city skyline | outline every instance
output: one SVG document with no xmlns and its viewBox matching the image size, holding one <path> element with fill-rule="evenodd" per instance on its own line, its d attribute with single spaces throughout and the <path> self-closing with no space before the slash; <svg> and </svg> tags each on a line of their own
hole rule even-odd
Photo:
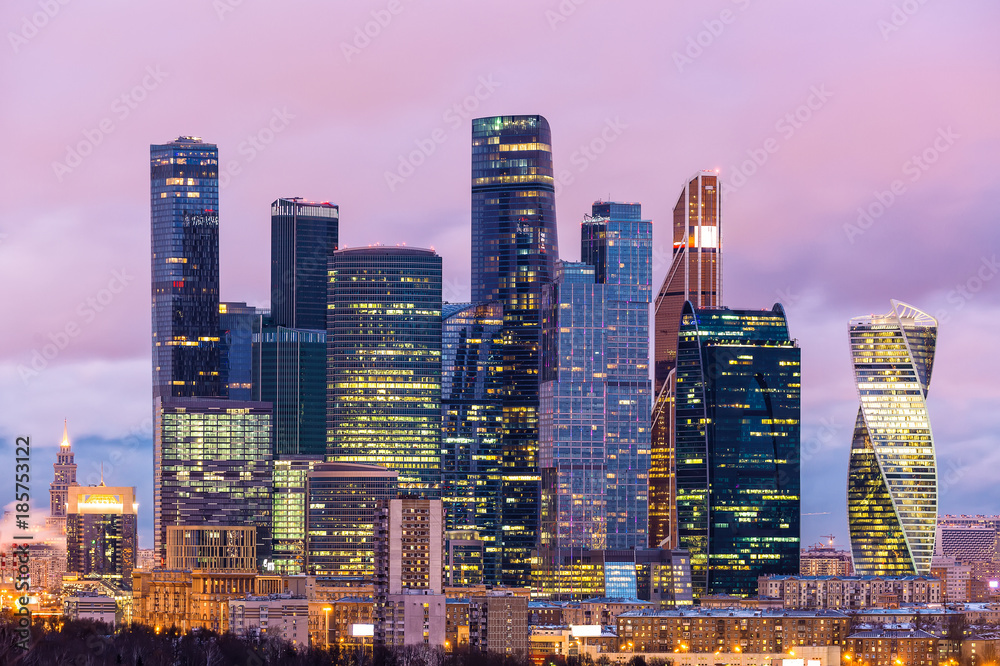
<svg viewBox="0 0 1000 666">
<path fill-rule="evenodd" d="M 879 312 L 888 297 L 916 303 L 942 321 L 934 390 L 927 398 L 939 450 L 942 513 L 992 512 L 999 500 L 988 473 L 997 461 L 995 360 L 977 361 L 1000 321 L 994 252 L 1000 240 L 988 203 L 995 195 L 982 150 L 998 137 L 996 122 L 972 106 L 990 108 L 990 90 L 977 91 L 982 103 L 950 102 L 945 76 L 959 32 L 979 34 L 968 7 L 946 11 L 930 5 L 885 40 L 877 25 L 889 8 L 861 9 L 870 20 L 849 33 L 863 38 L 851 58 L 873 56 L 875 73 L 890 80 L 872 120 L 855 120 L 861 108 L 870 109 L 874 77 L 846 78 L 860 64 L 811 59 L 817 71 L 796 67 L 763 83 L 764 93 L 738 114 L 713 112 L 692 134 L 728 117 L 724 130 L 704 143 L 658 125 L 637 103 L 671 98 L 631 92 L 602 99 L 591 110 L 560 104 L 537 83 L 518 79 L 527 65 L 519 58 L 490 72 L 483 55 L 419 92 L 393 77 L 389 85 L 417 101 L 418 114 L 392 112 L 385 101 L 366 96 L 379 122 L 359 124 L 361 137 L 391 128 L 354 170 L 297 166 L 339 147 L 358 155 L 364 151 L 337 126 L 357 122 L 358 107 L 324 121 L 312 109 L 319 97 L 283 95 L 257 95 L 239 123 L 199 103 L 184 111 L 172 97 L 191 103 L 198 88 L 185 60 L 164 59 L 162 83 L 141 66 L 113 68 L 106 86 L 82 93 L 77 114 L 51 124 L 52 139 L 25 153 L 24 176 L 7 167 L 9 188 L 23 183 L 25 196 L 0 226 L 4 276 L 25 289 L 12 299 L 14 317 L 3 329 L 12 349 L 4 358 L 3 397 L 13 415 L 2 423 L 6 435 L 32 434 L 36 476 L 56 459 L 59 420 L 70 418 L 81 483 L 89 484 L 103 460 L 111 484 L 138 487 L 143 546 L 149 547 L 152 502 L 149 380 L 148 223 L 142 154 L 150 145 L 190 131 L 217 145 L 224 168 L 220 184 L 221 300 L 267 306 L 268 202 L 290 193 L 341 204 L 343 248 L 383 242 L 435 247 L 443 260 L 445 301 L 469 300 L 468 143 L 471 117 L 519 112 L 543 113 L 552 125 L 554 169 L 574 177 L 559 188 L 557 203 L 564 241 L 594 200 L 605 198 L 643 202 L 645 217 L 653 219 L 654 285 L 660 284 L 669 255 L 669 212 L 683 179 L 701 168 L 716 168 L 731 187 L 726 203 L 726 302 L 737 306 L 784 301 L 792 334 L 803 350 L 803 479 L 803 543 L 830 532 L 847 544 L 844 491 L 856 400 L 843 332 L 849 318 L 866 311 Z M 673 57 L 718 14 L 707 8 L 684 8 L 656 51 L 658 77 L 679 80 L 665 90 L 697 92 L 692 70 L 721 81 L 742 72 L 730 59 L 748 39 L 737 22 L 679 72 Z M 51 163 L 66 161 L 63 144 L 78 142 L 106 112 L 107 101 L 147 79 L 143 101 L 82 162 L 57 178 Z M 404 43 L 437 15 L 408 8 L 383 35 L 342 67 L 347 81 L 398 60 Z M 606 8 L 583 6 L 552 29 L 543 7 L 523 7 L 537 14 L 534 36 L 552 36 L 560 49 L 608 17 Z M 71 26 L 90 23 L 69 10 L 16 54 L 29 67 Z M 32 356 L 70 323 L 82 330 L 37 371 Z M 792 16 L 808 35 L 825 37 L 815 23 L 835 19 L 821 10 L 796 8 Z M 914 92 L 920 63 L 943 92 L 930 102 Z M 436 149 L 408 176 L 398 162 L 429 140 Z M 267 11 L 240 7 L 221 26 L 252 26 Z M 734 6 L 738 18 L 760 28 L 770 10 Z M 770 138 L 779 147 L 748 175 L 743 167 Z M 470 95 L 479 108 L 455 116 L 457 129 L 441 116 Z M 573 50 L 605 85 L 614 80 L 596 59 Z M 353 13 L 333 42 L 351 43 L 353 26 L 370 19 Z M 675 113 L 679 126 L 710 104 L 690 101 Z M 990 59 L 973 63 L 971 76 L 988 81 L 995 70 Z M 273 138 L 260 151 L 244 138 L 265 128 Z M 798 126 L 781 120 L 801 107 L 812 116 Z M 909 159 L 929 150 L 938 151 L 925 171 Z M 13 127 L 33 105 L 2 112 Z M 778 51 L 786 54 L 795 39 L 782 33 Z M 867 145 L 877 145 L 877 161 L 862 158 Z M 391 190 L 385 171 L 404 179 Z M 41 511 L 46 499 L 36 490 L 35 511 Z M 578 259 L 565 242 L 561 259 Z M 896 179 L 905 183 L 905 194 L 892 193 Z M 915 182 L 904 168 L 907 163 L 921 174 Z M 427 139 L 440 126 L 446 140 Z M 574 91 L 590 87 L 570 79 Z M 145 51 L 155 74 L 157 58 Z M 330 62 L 343 56 L 333 47 Z"/>
</svg>

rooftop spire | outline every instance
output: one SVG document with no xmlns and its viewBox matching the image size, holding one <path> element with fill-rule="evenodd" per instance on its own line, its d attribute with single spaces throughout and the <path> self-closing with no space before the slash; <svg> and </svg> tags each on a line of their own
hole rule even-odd
<svg viewBox="0 0 1000 666">
<path fill-rule="evenodd" d="M 64 419 L 64 432 L 62 440 L 59 447 L 70 447 L 70 443 L 68 435 L 68 426 L 67 419 Z"/>
</svg>

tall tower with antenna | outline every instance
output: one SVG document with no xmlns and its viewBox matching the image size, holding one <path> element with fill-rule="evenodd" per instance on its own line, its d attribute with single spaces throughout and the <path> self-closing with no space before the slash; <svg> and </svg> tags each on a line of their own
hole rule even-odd
<svg viewBox="0 0 1000 666">
<path fill-rule="evenodd" d="M 64 432 L 57 456 L 57 461 L 53 464 L 54 472 L 54 480 L 50 485 L 50 516 L 46 521 L 46 527 L 59 529 L 65 535 L 68 497 L 68 487 L 78 485 L 76 478 L 77 470 L 68 434 L 68 424 L 64 419 Z"/>
</svg>

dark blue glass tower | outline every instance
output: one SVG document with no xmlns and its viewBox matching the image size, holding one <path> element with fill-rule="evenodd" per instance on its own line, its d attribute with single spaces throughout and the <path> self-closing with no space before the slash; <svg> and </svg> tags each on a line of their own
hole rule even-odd
<svg viewBox="0 0 1000 666">
<path fill-rule="evenodd" d="M 220 306 L 220 377 L 227 397 L 232 400 L 248 401 L 252 399 L 253 378 L 252 343 L 253 336 L 261 330 L 263 320 L 268 315 L 267 310 L 248 305 L 244 302 L 222 302 Z"/>
<path fill-rule="evenodd" d="M 197 138 L 183 136 L 170 143 L 150 146 L 151 179 L 152 327 L 153 397 L 221 396 L 225 394 L 220 378 L 219 315 L 218 148 Z"/>
<path fill-rule="evenodd" d="M 501 515 L 503 500 L 501 495 L 503 414 L 501 393 L 503 386 L 503 307 L 498 303 L 474 305 L 465 303 L 444 305 L 442 329 L 442 497 L 444 501 L 446 530 L 476 530 L 483 544 L 483 578 L 489 584 L 499 583 L 502 536 Z"/>
<path fill-rule="evenodd" d="M 297 198 L 281 198 L 271 203 L 271 313 L 274 325 L 289 328 L 325 330 L 327 323 L 327 274 L 329 258 L 338 247 L 339 225 L 339 207 L 333 203 L 307 201 Z"/>
<path fill-rule="evenodd" d="M 696 594 L 756 595 L 758 576 L 795 574 L 799 571 L 800 518 L 800 349 L 789 337 L 786 318 L 780 304 L 768 310 L 697 309 L 686 302 L 681 315 L 676 368 L 676 460 L 677 516 L 680 547 L 691 552 L 692 585 Z"/>
<path fill-rule="evenodd" d="M 504 381 L 503 402 L 504 424 L 503 459 L 503 583 L 511 585 L 528 585 L 532 558 L 538 536 L 540 479 L 538 465 L 538 433 L 540 310 L 542 287 L 553 280 L 558 251 L 550 129 L 547 120 L 539 115 L 483 117 L 472 121 L 472 299 L 475 303 L 500 302 L 504 309 Z"/>
</svg>

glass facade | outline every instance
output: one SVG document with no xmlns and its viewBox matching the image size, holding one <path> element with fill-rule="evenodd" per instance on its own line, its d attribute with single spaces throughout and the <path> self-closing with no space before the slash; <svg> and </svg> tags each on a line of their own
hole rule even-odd
<svg viewBox="0 0 1000 666">
<path fill-rule="evenodd" d="M 263 329 L 252 335 L 253 399 L 273 404 L 274 425 L 273 452 L 275 456 L 316 455 L 323 456 L 326 452 L 326 367 L 327 339 L 326 330 L 294 329 L 271 325 L 266 321 Z"/>
<path fill-rule="evenodd" d="M 134 487 L 109 487 L 102 484 L 98 486 L 73 486 L 68 493 L 66 545 L 67 551 L 67 571 L 82 575 L 95 574 L 128 590 L 132 587 L 132 571 L 135 567 L 138 543 L 137 538 L 137 520 Z"/>
<path fill-rule="evenodd" d="M 220 341 L 220 375 L 224 393 L 229 399 L 244 401 L 253 400 L 252 343 L 253 336 L 261 330 L 262 322 L 269 314 L 267 310 L 249 306 L 244 302 L 222 302 L 219 307 Z"/>
<path fill-rule="evenodd" d="M 848 482 L 848 514 L 855 572 L 859 575 L 925 575 L 929 573 L 934 549 L 937 514 L 937 475 L 934 445 L 926 403 L 936 345 L 937 320 L 911 305 L 893 300 L 890 314 L 853 318 L 850 323 L 851 352 L 860 405 L 853 437 Z"/>
<path fill-rule="evenodd" d="M 151 184 L 152 323 L 153 397 L 224 396 L 225 390 L 220 379 L 219 312 L 218 148 L 195 137 L 180 137 L 171 143 L 150 146 Z"/>
<path fill-rule="evenodd" d="M 271 203 L 271 310 L 273 322 L 276 326 L 303 329 L 325 329 L 327 325 L 327 275 L 329 258 L 338 247 L 339 231 L 339 207 L 333 203 L 307 201 L 297 198 L 281 198 Z"/>
<path fill-rule="evenodd" d="M 378 466 L 346 463 L 318 463 L 309 471 L 307 484 L 307 571 L 309 575 L 361 577 L 370 580 L 374 577 L 374 523 L 382 502 L 396 498 L 398 473 Z"/>
<path fill-rule="evenodd" d="M 648 479 L 650 464 L 650 416 L 652 388 L 649 376 L 649 305 L 651 298 L 652 266 L 652 222 L 641 218 L 641 207 L 639 203 L 595 202 L 592 208 L 592 216 L 583 220 L 581 260 L 594 266 L 596 283 L 603 285 L 605 389 L 604 425 L 607 481 L 606 496 L 607 548 L 618 549 L 645 547 L 648 540 Z"/>
<path fill-rule="evenodd" d="M 607 480 L 605 437 L 606 377 L 605 345 L 606 331 L 603 303 L 603 286 L 595 283 L 595 268 L 589 264 L 561 261 L 557 269 L 557 282 L 546 287 L 543 297 L 543 362 L 540 393 L 540 438 L 539 465 L 543 478 L 542 526 L 540 544 L 544 559 L 550 559 L 548 552 L 564 546 L 600 550 L 607 546 L 606 494 Z"/>
<path fill-rule="evenodd" d="M 271 450 L 272 428 L 271 404 L 267 403 L 200 398 L 158 398 L 155 402 L 154 447 L 154 548 L 161 561 L 165 556 L 166 526 L 255 526 L 257 530 L 257 549 L 258 563 L 270 557 L 273 472 Z"/>
<path fill-rule="evenodd" d="M 441 481 L 441 347 L 442 325 L 441 258 L 433 250 L 379 246 L 341 250 L 333 254 L 329 273 L 327 454 L 329 462 L 353 462 L 379 465 L 398 471 L 400 488 L 430 496 L 439 496 Z"/>
<path fill-rule="evenodd" d="M 697 309 L 687 302 L 681 315 L 676 373 L 676 484 L 679 545 L 690 552 L 694 594 L 757 595 L 757 576 L 795 574 L 799 571 L 800 531 L 800 349 L 789 337 L 786 319 L 780 304 L 769 310 Z"/>
<path fill-rule="evenodd" d="M 306 544 L 307 486 L 308 474 L 323 460 L 323 456 L 281 456 L 273 461 L 273 475 L 274 483 L 272 499 L 272 561 L 274 565 L 274 573 L 292 575 L 306 573 Z"/>
<path fill-rule="evenodd" d="M 720 307 L 722 303 L 722 287 L 721 198 L 717 171 L 700 171 L 685 183 L 673 211 L 672 231 L 672 261 L 655 301 L 654 310 L 655 340 L 651 453 L 651 464 L 649 476 L 649 545 L 654 548 L 662 543 L 668 547 L 676 547 L 678 543 L 676 504 L 676 471 L 673 427 L 675 416 L 675 379 L 673 372 L 676 365 L 680 316 L 685 303 L 690 301 L 696 308 Z"/>
<path fill-rule="evenodd" d="M 558 250 L 550 128 L 546 119 L 537 115 L 483 117 L 472 121 L 472 301 L 477 303 L 500 302 L 504 309 L 504 365 L 503 518 L 503 583 L 522 586 L 528 582 L 538 532 L 540 479 L 538 468 L 538 381 L 540 330 L 540 307 L 542 286 L 553 279 Z"/>
<path fill-rule="evenodd" d="M 488 584 L 497 584 L 500 579 L 502 533 L 501 524 L 502 435 L 503 431 L 502 383 L 503 357 L 503 309 L 500 303 L 482 304 L 444 304 L 442 327 L 442 493 L 445 509 L 445 530 L 475 530 L 483 550 L 483 575 Z"/>
</svg>

